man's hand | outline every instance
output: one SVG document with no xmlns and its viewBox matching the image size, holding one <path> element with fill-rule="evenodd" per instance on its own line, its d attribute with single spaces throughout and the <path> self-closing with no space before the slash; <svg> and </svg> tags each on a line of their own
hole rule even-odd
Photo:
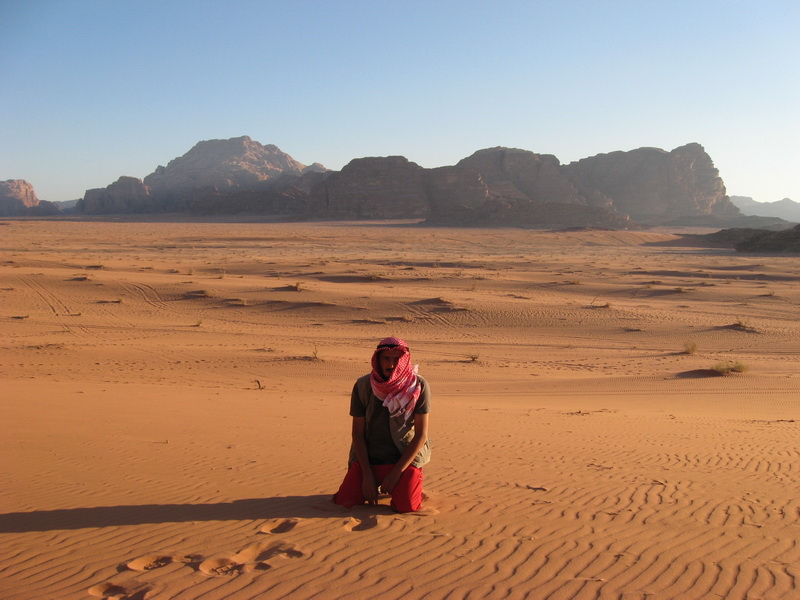
<svg viewBox="0 0 800 600">
<path fill-rule="evenodd" d="M 396 468 L 393 468 L 386 476 L 383 480 L 380 487 L 380 491 L 386 494 L 392 494 L 402 475 L 403 471 Z"/>
<path fill-rule="evenodd" d="M 367 503 L 371 505 L 376 505 L 378 498 L 378 487 L 370 468 L 368 466 L 366 470 L 362 469 L 363 473 L 362 482 L 362 493 Z"/>
</svg>

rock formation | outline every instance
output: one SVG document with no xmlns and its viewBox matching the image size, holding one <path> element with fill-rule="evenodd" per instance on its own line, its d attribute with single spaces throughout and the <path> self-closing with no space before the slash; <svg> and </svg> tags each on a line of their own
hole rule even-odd
<svg viewBox="0 0 800 600">
<path fill-rule="evenodd" d="M 24 180 L 7 180 L 0 183 L 0 216 L 50 216 L 60 214 L 60 209 L 55 203 L 39 200 L 31 183 Z"/>
<path fill-rule="evenodd" d="M 428 171 L 429 200 L 431 204 L 431 213 L 426 222 L 432 225 L 548 227 L 585 227 L 624 228 L 632 225 L 627 217 L 601 207 L 587 207 L 572 184 L 560 173 L 558 160 L 548 155 L 537 155 L 526 151 L 502 148 L 495 148 L 477 152 L 454 167 L 444 167 Z"/>
<path fill-rule="evenodd" d="M 163 210 L 163 206 L 152 194 L 150 188 L 139 179 L 132 177 L 122 176 L 114 183 L 104 188 L 100 188 L 87 190 L 83 199 L 79 201 L 76 207 L 76 212 L 84 214 L 121 214 L 159 212 Z"/>
<path fill-rule="evenodd" d="M 552 202 L 586 204 L 571 181 L 562 172 L 560 162 L 555 156 L 538 154 L 524 150 L 498 147 L 478 151 L 469 157 L 461 160 L 456 166 L 469 168 L 479 173 L 487 185 L 492 195 L 509 200 L 530 200 L 538 202 Z"/>
<path fill-rule="evenodd" d="M 14 216 L 27 214 L 29 209 L 37 206 L 39 202 L 33 187 L 30 183 L 24 180 L 8 180 L 0 182 L 0 215 L 5 216 Z"/>
<path fill-rule="evenodd" d="M 147 176 L 143 182 L 126 177 L 104 190 L 90 190 L 79 207 L 79 212 L 90 213 L 169 211 L 211 214 L 245 212 L 301 219 L 424 219 L 430 224 L 473 226 L 574 227 L 603 227 L 614 228 L 675 223 L 712 225 L 736 219 L 741 214 L 725 194 L 725 187 L 707 152 L 698 144 L 689 144 L 668 152 L 654 147 L 602 154 L 562 166 L 555 156 L 518 149 L 498 147 L 478 151 L 453 166 L 427 170 L 401 156 L 355 158 L 340 171 L 330 172 L 317 163 L 306 167 L 274 146 L 264 146 L 246 136 L 227 140 L 211 140 L 198 143 L 190 151 Z"/>
<path fill-rule="evenodd" d="M 450 166 L 426 170 L 425 182 L 426 194 L 430 207 L 428 222 L 459 223 L 466 224 L 472 220 L 475 212 L 493 197 L 488 186 L 479 172 L 470 168 L 459 166 Z"/>
<path fill-rule="evenodd" d="M 310 189 L 328 170 L 320 164 L 303 165 L 273 145 L 264 146 L 248 137 L 244 136 L 225 140 L 207 140 L 198 143 L 184 155 L 169 162 L 166 167 L 160 166 L 143 180 L 125 177 L 104 189 L 88 190 L 76 208 L 76 213 L 95 214 L 163 212 L 184 212 L 204 214 L 250 212 L 271 214 L 275 212 L 297 214 L 306 205 Z"/>
<path fill-rule="evenodd" d="M 601 154 L 566 165 L 562 169 L 566 176 L 573 182 L 589 204 L 595 206 L 608 206 L 609 201 L 618 212 L 629 215 L 634 221 L 648 225 L 673 222 L 684 217 L 710 215 L 724 219 L 738 216 L 739 212 L 726 195 L 724 184 L 710 158 L 700 144 L 691 143 L 668 152 L 655 148 L 642 148 L 632 151 Z"/>
<path fill-rule="evenodd" d="M 331 174 L 311 190 L 309 209 L 313 218 L 352 219 L 389 219 L 426 217 L 431 209 L 425 187 L 425 169 L 403 157 L 392 156 L 388 157 L 354 159 L 339 172 Z"/>
<path fill-rule="evenodd" d="M 300 163 L 273 145 L 262 145 L 246 136 L 224 140 L 209 140 L 199 142 L 184 155 L 169 162 L 166 167 L 160 166 L 143 180 L 156 196 L 167 194 L 177 194 L 196 189 L 213 188 L 222 191 L 267 189 L 276 177 L 288 174 L 298 177 L 309 171 L 325 171 L 324 167 L 316 163 L 308 167 Z"/>
<path fill-rule="evenodd" d="M 755 233 L 751 236 L 735 245 L 735 249 L 740 252 L 800 253 L 800 224 L 791 229 L 780 231 L 769 231 L 763 230 Z"/>
</svg>

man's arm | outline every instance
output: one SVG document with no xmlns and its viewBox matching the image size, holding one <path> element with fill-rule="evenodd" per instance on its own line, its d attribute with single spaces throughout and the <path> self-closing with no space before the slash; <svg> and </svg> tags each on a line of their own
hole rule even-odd
<svg viewBox="0 0 800 600">
<path fill-rule="evenodd" d="M 352 440 L 357 460 L 361 468 L 362 474 L 362 493 L 368 504 L 377 504 L 378 494 L 378 488 L 369 461 L 365 435 L 366 429 L 366 417 L 353 417 L 352 424 Z"/>
<path fill-rule="evenodd" d="M 381 485 L 381 491 L 390 495 L 399 481 L 402 474 L 411 464 L 428 439 L 428 432 L 429 414 L 425 413 L 423 414 L 415 414 L 414 431 L 414 436 L 399 460 L 394 467 L 384 479 Z"/>
</svg>

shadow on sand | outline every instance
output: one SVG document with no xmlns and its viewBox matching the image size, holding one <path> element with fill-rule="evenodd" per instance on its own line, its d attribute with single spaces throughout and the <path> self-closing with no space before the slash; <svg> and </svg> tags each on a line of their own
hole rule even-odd
<svg viewBox="0 0 800 600">
<path fill-rule="evenodd" d="M 38 531 L 63 530 L 162 523 L 173 523 L 197 521 L 222 521 L 255 520 L 277 518 L 299 518 L 336 516 L 337 506 L 331 502 L 331 495 L 313 495 L 247 499 L 211 504 L 162 504 L 107 506 L 22 512 L 0 514 L 0 533 L 16 533 Z"/>
</svg>

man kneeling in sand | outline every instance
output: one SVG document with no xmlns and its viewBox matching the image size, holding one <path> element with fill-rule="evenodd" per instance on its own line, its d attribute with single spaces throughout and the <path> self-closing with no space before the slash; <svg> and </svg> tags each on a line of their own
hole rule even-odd
<svg viewBox="0 0 800 600">
<path fill-rule="evenodd" d="M 352 441 L 347 474 L 333 499 L 335 503 L 349 508 L 364 503 L 377 504 L 379 492 L 391 495 L 391 506 L 398 512 L 418 512 L 422 503 L 423 465 L 429 461 L 431 452 L 428 431 L 430 404 L 430 390 L 425 380 L 417 374 L 418 365 L 412 365 L 408 345 L 402 339 L 391 337 L 381 341 L 372 355 L 372 372 L 359 378 L 353 387 L 349 413 L 352 417 Z"/>
</svg>

